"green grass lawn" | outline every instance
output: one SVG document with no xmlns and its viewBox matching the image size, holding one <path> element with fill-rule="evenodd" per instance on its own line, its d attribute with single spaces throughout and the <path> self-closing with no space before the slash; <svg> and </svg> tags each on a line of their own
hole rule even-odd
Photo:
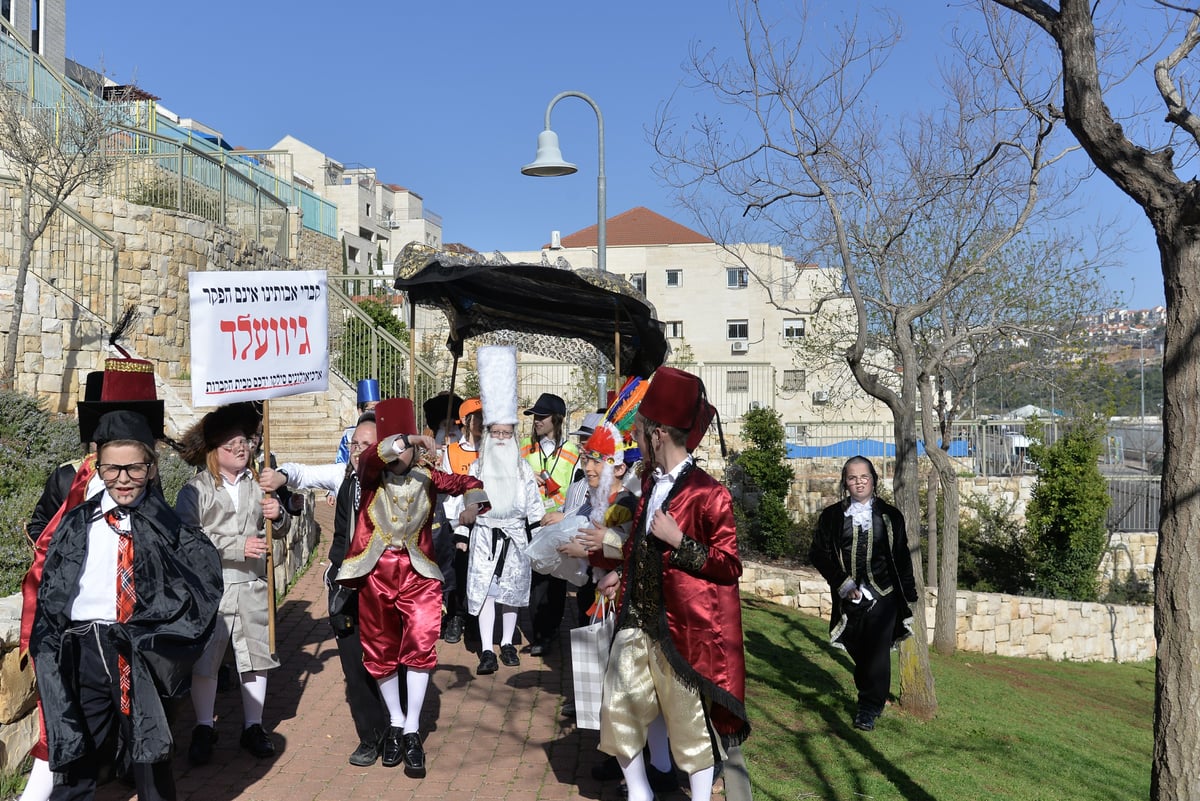
<svg viewBox="0 0 1200 801">
<path fill-rule="evenodd" d="M 931 653 L 939 712 L 934 720 L 922 723 L 891 704 L 873 732 L 859 732 L 849 725 L 856 699 L 848 654 L 830 647 L 826 622 L 757 598 L 744 596 L 744 626 L 748 676 L 747 703 L 754 730 L 745 747 L 757 799 L 788 801 L 803 799 L 904 799 L 908 801 L 1074 801 L 1148 798 L 1153 744 L 1154 663 L 1123 664 L 1053 662 L 961 653 L 947 659 Z M 899 691 L 893 653 L 893 696 Z"/>
</svg>

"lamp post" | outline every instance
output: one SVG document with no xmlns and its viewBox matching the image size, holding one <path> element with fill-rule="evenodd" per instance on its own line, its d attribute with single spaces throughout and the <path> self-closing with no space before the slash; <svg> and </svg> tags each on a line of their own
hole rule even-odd
<svg viewBox="0 0 1200 801">
<path fill-rule="evenodd" d="M 589 104 L 596 115 L 598 127 L 597 226 L 597 264 L 599 271 L 606 272 L 606 194 L 604 124 L 600 108 L 594 100 L 585 93 L 574 91 L 565 91 L 555 95 L 546 107 L 544 129 L 538 136 L 535 160 L 521 168 L 522 174 L 538 177 L 555 177 L 577 173 L 577 166 L 564 160 L 559 145 L 558 136 L 551 128 L 551 114 L 554 107 L 559 101 L 567 97 L 577 97 Z M 598 379 L 598 407 L 606 406 L 606 378 L 602 373 Z"/>
<path fill-rule="evenodd" d="M 1146 448 L 1145 413 L 1145 398 L 1144 369 L 1145 365 L 1144 342 L 1145 328 L 1138 329 L 1139 341 L 1140 383 L 1140 430 L 1143 472 L 1147 471 Z"/>
</svg>

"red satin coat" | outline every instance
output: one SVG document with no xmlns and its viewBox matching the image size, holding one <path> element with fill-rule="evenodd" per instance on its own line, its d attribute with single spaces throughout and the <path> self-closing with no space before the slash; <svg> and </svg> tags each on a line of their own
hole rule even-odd
<svg viewBox="0 0 1200 801">
<path fill-rule="evenodd" d="M 662 554 L 663 630 L 668 631 L 670 643 L 662 643 L 666 656 L 685 684 L 697 687 L 711 704 L 709 711 L 714 728 L 733 745 L 744 741 L 750 730 L 744 705 L 745 669 L 739 583 L 742 572 L 730 491 L 697 466 L 680 477 L 669 494 L 665 505 L 685 536 L 707 547 L 707 558 L 695 573 L 672 564 L 673 549 L 665 546 Z M 653 488 L 653 476 L 646 476 L 635 519 L 637 525 L 625 543 L 618 628 L 628 605 L 631 556 L 635 540 L 646 537 L 645 508 Z"/>
<path fill-rule="evenodd" d="M 360 457 L 358 473 L 361 489 L 359 511 L 354 522 L 354 530 L 343 563 L 343 568 L 365 557 L 371 563 L 354 578 L 339 578 L 339 582 L 354 586 L 361 584 L 362 573 L 369 572 L 378 556 L 367 551 L 378 551 L 380 544 L 378 540 L 372 545 L 372 539 L 381 536 L 376 529 L 389 524 L 373 519 L 372 508 L 376 495 L 384 481 L 420 482 L 429 501 L 423 507 L 425 513 L 422 521 L 400 521 L 405 531 L 412 531 L 414 526 L 420 526 L 416 547 L 436 566 L 437 560 L 432 538 L 432 523 L 438 494 L 468 495 L 468 502 L 486 500 L 480 479 L 464 475 L 455 475 L 417 465 L 401 476 L 388 476 L 385 471 L 389 464 L 398 458 L 392 449 L 392 438 L 388 438 L 363 451 Z"/>
</svg>

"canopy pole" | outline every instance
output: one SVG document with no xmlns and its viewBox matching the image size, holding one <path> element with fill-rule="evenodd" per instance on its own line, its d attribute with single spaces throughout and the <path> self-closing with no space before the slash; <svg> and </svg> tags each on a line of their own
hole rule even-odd
<svg viewBox="0 0 1200 801">
<path fill-rule="evenodd" d="M 447 412 L 445 418 L 448 423 L 457 418 L 457 410 L 452 408 L 455 388 L 457 369 L 459 357 L 452 348 L 452 368 L 447 399 Z M 447 426 L 447 436 L 449 432 L 449 426 Z M 445 442 L 446 447 L 451 443 Z"/>
<path fill-rule="evenodd" d="M 415 402 L 416 398 L 416 392 L 415 335 L 415 305 L 412 301 L 410 296 L 406 292 L 405 299 L 409 306 L 409 390 L 408 394 L 409 398 Z"/>
<path fill-rule="evenodd" d="M 276 610 L 273 530 L 273 521 L 267 517 L 265 521 L 266 553 L 266 573 L 268 596 L 268 629 L 269 651 L 273 658 L 276 653 Z M 271 467 L 271 453 L 269 435 L 269 399 L 264 399 L 263 404 L 263 437 L 262 441 L 264 469 Z"/>
</svg>

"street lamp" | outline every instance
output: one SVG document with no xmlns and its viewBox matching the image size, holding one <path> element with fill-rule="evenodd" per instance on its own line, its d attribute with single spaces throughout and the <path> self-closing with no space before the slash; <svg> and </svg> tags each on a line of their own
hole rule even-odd
<svg viewBox="0 0 1200 801">
<path fill-rule="evenodd" d="M 598 130 L 597 216 L 597 264 L 599 271 L 606 272 L 606 187 L 604 145 L 604 126 L 602 114 L 596 102 L 585 93 L 574 91 L 566 91 L 558 94 L 549 102 L 545 114 L 544 130 L 538 135 L 535 161 L 520 168 L 523 174 L 538 177 L 556 177 L 575 173 L 579 169 L 575 165 L 564 160 L 559 145 L 558 136 L 551 128 L 551 114 L 554 107 L 559 101 L 567 97 L 577 97 L 588 103 L 596 114 Z M 598 408 L 607 406 L 606 376 L 602 372 L 597 381 Z"/>
<path fill-rule="evenodd" d="M 597 117 L 599 150 L 598 162 L 597 193 L 598 220 L 597 231 L 598 269 L 602 272 L 606 271 L 606 187 L 604 145 L 604 124 L 600 109 L 594 100 L 584 93 L 572 91 L 558 93 L 550 102 L 546 110 L 544 130 L 538 135 L 535 161 L 520 168 L 523 174 L 538 177 L 556 177 L 576 173 L 577 166 L 564 160 L 559 147 L 558 136 L 551 128 L 551 113 L 556 103 L 567 97 L 578 97 L 590 105 Z"/>
<path fill-rule="evenodd" d="M 1143 472 L 1147 471 L 1146 448 L 1145 413 L 1145 396 L 1144 373 L 1145 363 L 1144 342 L 1145 328 L 1138 329 L 1139 341 L 1140 383 L 1140 392 L 1141 396 L 1140 403 L 1140 428 Z"/>
</svg>

